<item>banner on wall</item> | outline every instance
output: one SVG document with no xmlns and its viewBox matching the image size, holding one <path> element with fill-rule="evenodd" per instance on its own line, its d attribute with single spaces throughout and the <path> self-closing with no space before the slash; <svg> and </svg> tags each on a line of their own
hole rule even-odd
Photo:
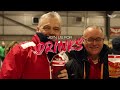
<svg viewBox="0 0 120 90">
<path fill-rule="evenodd" d="M 110 37 L 116 36 L 120 36 L 120 27 L 111 27 L 110 30 Z"/>
<path fill-rule="evenodd" d="M 108 55 L 108 59 L 109 73 L 109 77 L 116 78 L 120 77 L 120 55 Z"/>
</svg>

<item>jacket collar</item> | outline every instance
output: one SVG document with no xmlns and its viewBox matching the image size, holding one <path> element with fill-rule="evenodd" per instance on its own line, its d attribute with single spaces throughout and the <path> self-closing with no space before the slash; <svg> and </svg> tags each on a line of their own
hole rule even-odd
<svg viewBox="0 0 120 90">
<path fill-rule="evenodd" d="M 44 42 L 44 43 L 48 41 L 52 41 L 53 42 L 52 40 L 48 39 L 48 36 L 43 35 L 45 34 L 39 33 L 38 32 L 32 37 L 32 41 L 36 44 L 39 44 L 40 42 Z"/>
<path fill-rule="evenodd" d="M 40 42 L 44 42 L 44 43 L 48 41 L 50 41 L 54 44 L 55 43 L 51 40 L 46 37 L 48 36 L 46 36 L 41 33 L 36 33 L 32 38 L 32 40 L 36 45 L 40 43 Z M 48 52 L 47 56 L 48 56 L 50 62 L 52 58 L 55 54 L 56 53 Z"/>
<path fill-rule="evenodd" d="M 76 53 L 76 55 L 77 53 L 76 58 L 79 57 L 79 59 L 80 59 L 83 61 L 88 61 L 87 56 L 88 58 L 88 53 L 85 48 L 83 44 L 83 49 L 81 51 L 77 51 Z M 106 58 L 107 58 L 109 47 L 108 46 L 104 44 L 99 56 L 100 56 L 100 62 L 103 62 L 105 57 Z M 79 61 L 81 60 L 78 60 L 78 62 Z"/>
</svg>

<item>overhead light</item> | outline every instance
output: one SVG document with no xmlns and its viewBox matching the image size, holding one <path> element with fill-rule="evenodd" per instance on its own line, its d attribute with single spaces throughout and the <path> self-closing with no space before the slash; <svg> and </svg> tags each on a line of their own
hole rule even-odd
<svg viewBox="0 0 120 90">
<path fill-rule="evenodd" d="M 118 15 L 114 14 L 110 15 L 111 14 L 107 14 L 109 18 L 110 16 L 110 18 L 114 18 Z"/>
</svg>

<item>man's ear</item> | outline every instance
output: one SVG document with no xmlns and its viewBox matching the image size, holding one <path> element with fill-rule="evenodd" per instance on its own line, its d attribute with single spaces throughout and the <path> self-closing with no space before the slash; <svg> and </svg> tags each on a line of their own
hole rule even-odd
<svg viewBox="0 0 120 90">
<path fill-rule="evenodd" d="M 60 36 L 61 34 L 61 29 L 60 31 Z"/>
<path fill-rule="evenodd" d="M 39 32 L 39 27 L 37 25 L 36 32 Z"/>
<path fill-rule="evenodd" d="M 81 37 L 84 41 L 84 36 L 82 36 Z"/>
<path fill-rule="evenodd" d="M 82 35 L 81 37 L 83 40 L 83 45 L 85 42 L 84 37 Z"/>
</svg>

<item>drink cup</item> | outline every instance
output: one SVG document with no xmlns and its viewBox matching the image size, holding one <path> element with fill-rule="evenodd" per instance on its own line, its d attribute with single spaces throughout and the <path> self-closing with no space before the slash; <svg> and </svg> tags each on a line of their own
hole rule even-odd
<svg viewBox="0 0 120 90">
<path fill-rule="evenodd" d="M 51 62 L 52 76 L 53 79 L 58 79 L 57 75 L 58 76 L 59 73 L 60 75 L 60 71 L 66 68 L 65 66 L 68 60 L 68 58 L 66 54 L 64 53 L 66 52 L 61 51 L 63 52 L 61 52 L 53 57 Z"/>
</svg>

